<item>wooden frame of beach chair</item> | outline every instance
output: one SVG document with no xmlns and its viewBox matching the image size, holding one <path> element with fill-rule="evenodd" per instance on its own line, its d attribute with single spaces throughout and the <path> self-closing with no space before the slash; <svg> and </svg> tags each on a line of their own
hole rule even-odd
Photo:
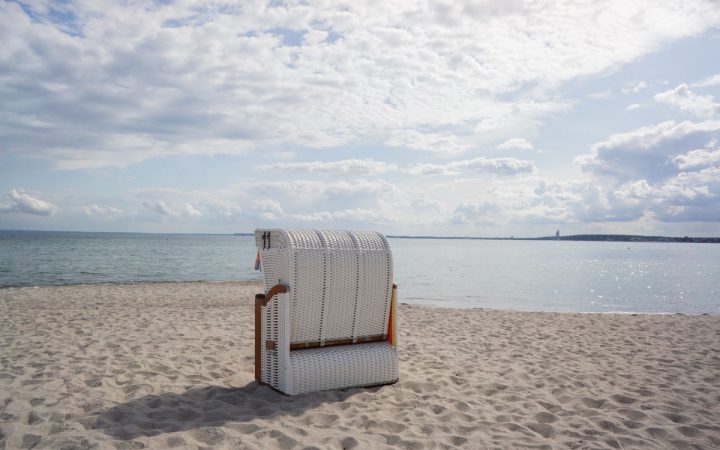
<svg viewBox="0 0 720 450">
<path fill-rule="evenodd" d="M 255 379 L 289 395 L 324 390 L 395 383 L 398 378 L 396 287 L 392 281 L 392 255 L 386 238 L 381 233 L 340 231 L 264 229 L 254 231 L 262 269 L 265 293 L 256 295 L 255 304 Z"/>
</svg>

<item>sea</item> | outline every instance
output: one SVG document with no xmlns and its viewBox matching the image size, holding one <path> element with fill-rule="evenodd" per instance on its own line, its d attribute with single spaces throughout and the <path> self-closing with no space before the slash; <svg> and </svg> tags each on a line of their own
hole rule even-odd
<svg viewBox="0 0 720 450">
<path fill-rule="evenodd" d="M 720 314 L 720 244 L 490 240 L 390 238 L 394 264 L 394 278 L 399 287 L 398 295 L 401 302 L 455 308 L 476 308 L 560 312 Z M 253 237 L 244 235 L 161 234 L 13 231 L 0 231 L 0 288 L 33 288 L 37 286 L 112 283 L 248 280 L 260 280 L 260 273 L 253 269 L 256 252 Z"/>
</svg>

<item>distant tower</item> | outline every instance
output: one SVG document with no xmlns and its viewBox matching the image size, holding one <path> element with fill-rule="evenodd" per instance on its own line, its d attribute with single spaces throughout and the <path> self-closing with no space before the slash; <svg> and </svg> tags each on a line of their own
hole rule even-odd
<svg viewBox="0 0 720 450">
<path fill-rule="evenodd" d="M 555 235 L 556 239 L 556 240 L 560 240 L 560 232 L 561 231 L 557 230 Z"/>
</svg>

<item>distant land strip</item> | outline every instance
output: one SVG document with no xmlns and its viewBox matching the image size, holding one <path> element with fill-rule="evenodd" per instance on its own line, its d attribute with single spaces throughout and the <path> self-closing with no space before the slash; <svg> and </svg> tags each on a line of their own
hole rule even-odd
<svg viewBox="0 0 720 450">
<path fill-rule="evenodd" d="M 479 240 L 550 240 L 573 241 L 593 241 L 616 242 L 671 242 L 694 243 L 720 243 L 720 237 L 690 237 L 686 236 L 682 237 L 653 236 L 631 235 L 599 234 L 580 234 L 582 235 L 554 236 L 524 238 L 508 237 L 472 237 L 468 236 L 460 237 L 420 236 L 388 235 L 387 238 L 410 239 L 456 239 Z"/>
</svg>

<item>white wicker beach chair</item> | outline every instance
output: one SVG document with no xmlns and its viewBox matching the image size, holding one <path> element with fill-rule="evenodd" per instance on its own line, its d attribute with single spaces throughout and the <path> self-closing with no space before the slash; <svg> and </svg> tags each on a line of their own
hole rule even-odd
<svg viewBox="0 0 720 450">
<path fill-rule="evenodd" d="M 398 379 L 398 370 L 395 286 L 392 280 L 392 255 L 386 238 L 381 233 L 367 232 L 268 229 L 255 231 L 256 242 L 264 275 L 264 294 L 257 294 L 255 306 L 255 379 L 288 395 L 358 386 L 368 386 L 395 383 Z"/>
</svg>

